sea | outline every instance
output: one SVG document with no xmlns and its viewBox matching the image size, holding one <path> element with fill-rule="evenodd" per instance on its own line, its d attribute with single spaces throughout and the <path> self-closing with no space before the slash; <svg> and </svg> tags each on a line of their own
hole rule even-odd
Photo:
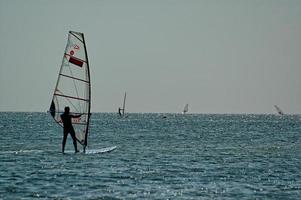
<svg viewBox="0 0 301 200">
<path fill-rule="evenodd" d="M 177 199 L 181 200 L 204 199 L 301 199 L 301 115 L 289 115 L 281 116 L 273 115 L 199 114 L 180 114 L 130 113 L 125 117 L 121 118 L 115 113 L 92 113 L 91 122 L 87 149 L 92 150 L 98 150 L 106 147 L 117 146 L 116 150 L 105 153 L 74 153 L 72 138 L 68 136 L 66 148 L 67 154 L 61 154 L 61 147 L 63 134 L 62 129 L 47 113 L 13 112 L 0 112 L 0 199 L 107 199 L 111 200 L 128 199 Z"/>
</svg>

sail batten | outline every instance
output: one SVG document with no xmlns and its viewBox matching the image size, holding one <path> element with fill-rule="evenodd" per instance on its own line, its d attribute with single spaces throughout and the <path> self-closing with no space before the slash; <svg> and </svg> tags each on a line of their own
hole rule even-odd
<svg viewBox="0 0 301 200">
<path fill-rule="evenodd" d="M 57 96 L 61 96 L 62 97 L 74 99 L 84 101 L 91 101 L 88 99 L 79 98 L 75 96 L 71 96 L 58 94 L 55 93 L 54 95 Z"/>
<path fill-rule="evenodd" d="M 85 80 L 74 77 L 63 74 L 60 74 L 60 75 L 65 77 L 74 79 L 80 81 L 85 82 L 89 84 L 90 84 L 90 82 Z"/>
<path fill-rule="evenodd" d="M 72 121 L 76 136 L 77 141 L 85 147 L 87 146 L 87 139 L 90 117 L 91 95 L 90 73 L 87 53 L 86 46 L 84 38 L 84 34 L 78 32 L 70 31 L 68 35 L 67 45 L 66 46 L 62 62 L 53 96 L 52 102 L 50 108 L 50 113 L 53 117 L 56 122 L 62 126 L 60 115 L 63 113 L 66 106 L 70 107 L 70 113 L 72 114 L 81 115 L 81 117 L 76 119 Z"/>
</svg>

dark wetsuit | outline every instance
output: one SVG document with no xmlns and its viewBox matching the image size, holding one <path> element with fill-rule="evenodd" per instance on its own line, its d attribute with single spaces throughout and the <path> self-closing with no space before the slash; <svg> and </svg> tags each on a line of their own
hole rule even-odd
<svg viewBox="0 0 301 200">
<path fill-rule="evenodd" d="M 75 152 L 78 152 L 77 147 L 77 143 L 74 128 L 73 128 L 71 119 L 80 117 L 80 115 L 76 116 L 64 113 L 64 114 L 61 115 L 62 123 L 63 121 L 64 134 L 62 146 L 62 152 L 64 152 L 64 150 L 68 134 L 69 132 L 73 140 L 73 144 L 74 146 Z"/>
</svg>

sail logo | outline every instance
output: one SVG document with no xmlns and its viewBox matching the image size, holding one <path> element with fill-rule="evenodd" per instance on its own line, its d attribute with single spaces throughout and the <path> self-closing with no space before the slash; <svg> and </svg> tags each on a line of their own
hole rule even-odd
<svg viewBox="0 0 301 200">
<path fill-rule="evenodd" d="M 81 48 L 76 44 L 72 47 L 76 50 L 79 50 Z"/>
<path fill-rule="evenodd" d="M 84 66 L 83 65 L 83 61 L 75 57 L 71 56 L 70 55 L 69 62 L 80 67 Z"/>
<path fill-rule="evenodd" d="M 80 46 L 76 44 L 73 44 L 69 47 L 71 47 L 71 51 L 70 49 L 69 53 L 72 57 L 74 55 L 76 51 L 80 50 Z"/>
<path fill-rule="evenodd" d="M 69 54 L 67 54 L 65 55 L 69 56 L 69 63 L 71 63 L 77 66 L 82 67 L 84 62 L 84 61 L 76 57 L 75 56 L 76 51 L 79 51 L 80 50 L 80 46 L 76 44 L 71 43 L 73 44 L 71 44 L 68 46 L 72 48 L 70 49 Z"/>
</svg>

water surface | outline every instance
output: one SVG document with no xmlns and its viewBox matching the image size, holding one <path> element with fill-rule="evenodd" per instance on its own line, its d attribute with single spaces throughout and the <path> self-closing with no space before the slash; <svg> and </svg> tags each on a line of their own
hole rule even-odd
<svg viewBox="0 0 301 200">
<path fill-rule="evenodd" d="M 64 155 L 60 153 L 62 138 L 62 130 L 47 113 L 1 113 L 0 114 L 0 129 L 1 133 L 0 142 L 0 198 L 7 199 L 118 199 L 301 199 L 301 115 L 279 117 L 274 115 L 194 115 L 166 114 L 167 118 L 162 118 L 161 114 L 129 114 L 127 118 L 120 119 L 115 113 L 96 113 L 92 115 L 91 126 L 89 138 L 89 149 L 97 149 L 116 145 L 117 149 L 109 153 L 99 154 L 73 154 L 73 145 L 69 135 L 66 148 L 70 152 Z"/>
</svg>

